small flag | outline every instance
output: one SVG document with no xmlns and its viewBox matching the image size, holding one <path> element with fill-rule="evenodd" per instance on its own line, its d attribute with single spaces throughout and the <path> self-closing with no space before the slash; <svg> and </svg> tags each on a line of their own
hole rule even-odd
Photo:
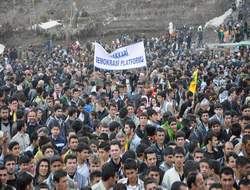
<svg viewBox="0 0 250 190">
<path fill-rule="evenodd" d="M 188 90 L 192 92 L 194 94 L 195 94 L 197 89 L 198 75 L 198 69 L 196 69 L 193 73 L 193 78 L 189 86 Z"/>
</svg>

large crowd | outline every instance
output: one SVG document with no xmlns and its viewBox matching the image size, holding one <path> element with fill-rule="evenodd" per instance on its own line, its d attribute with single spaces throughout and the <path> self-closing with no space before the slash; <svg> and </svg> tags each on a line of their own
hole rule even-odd
<svg viewBox="0 0 250 190">
<path fill-rule="evenodd" d="M 1 56 L 0 73 L 0 189 L 36 190 L 65 190 L 69 189 L 90 190 L 203 190 L 250 190 L 250 66 L 249 62 L 250 50 L 249 46 L 244 46 L 230 50 L 195 49 L 203 45 L 202 30 L 198 29 L 198 46 L 194 45 L 191 31 L 185 27 L 173 34 L 167 33 L 159 37 L 149 38 L 143 35 L 134 36 L 122 35 L 110 43 L 99 41 L 109 53 L 117 48 L 140 41 L 144 42 L 147 60 L 147 68 L 118 71 L 99 70 L 93 67 L 93 47 L 90 42 L 83 45 L 77 42 L 66 48 L 49 44 L 44 48 L 31 46 L 24 50 L 18 50 L 14 48 L 7 48 Z M 195 71 L 199 72 L 195 90 L 189 90 L 190 83 L 193 79 Z"/>
</svg>

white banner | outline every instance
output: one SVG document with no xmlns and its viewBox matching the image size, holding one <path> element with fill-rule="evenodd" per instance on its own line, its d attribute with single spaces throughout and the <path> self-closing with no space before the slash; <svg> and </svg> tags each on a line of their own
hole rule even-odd
<svg viewBox="0 0 250 190">
<path fill-rule="evenodd" d="M 96 43 L 95 44 L 94 66 L 101 69 L 110 70 L 123 70 L 137 68 L 142 67 L 146 67 L 146 59 L 144 46 L 143 42 L 139 42 L 139 43 L 134 44 L 120 48 L 109 54 L 106 51 L 100 44 Z"/>
</svg>

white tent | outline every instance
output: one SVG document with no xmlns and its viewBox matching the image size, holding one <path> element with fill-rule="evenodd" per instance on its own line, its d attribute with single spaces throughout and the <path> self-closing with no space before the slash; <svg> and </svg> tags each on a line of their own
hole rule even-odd
<svg viewBox="0 0 250 190">
<path fill-rule="evenodd" d="M 0 54 L 2 54 L 4 52 L 5 46 L 1 44 L 0 45 Z"/>
<path fill-rule="evenodd" d="M 43 23 L 39 24 L 38 26 L 42 29 L 47 30 L 53 28 L 57 26 L 61 26 L 62 24 L 55 20 L 53 20 Z"/>
</svg>

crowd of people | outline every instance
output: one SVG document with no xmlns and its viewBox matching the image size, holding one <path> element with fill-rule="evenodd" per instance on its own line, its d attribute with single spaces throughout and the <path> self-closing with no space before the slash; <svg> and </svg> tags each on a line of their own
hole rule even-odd
<svg viewBox="0 0 250 190">
<path fill-rule="evenodd" d="M 0 76 L 0 143 L 1 147 L 0 168 L 0 189 L 32 190 L 65 190 L 69 189 L 90 190 L 187 190 L 231 190 L 235 189 L 244 190 L 250 189 L 250 82 L 249 47 L 241 47 L 236 51 L 216 51 L 207 49 L 201 52 L 192 47 L 192 39 L 188 30 L 184 29 L 174 35 L 167 33 L 160 37 L 148 38 L 140 35 L 133 37 L 124 34 L 109 44 L 99 41 L 108 52 L 125 45 L 144 40 L 148 67 L 125 71 L 107 71 L 93 68 L 93 48 L 91 42 L 81 46 L 78 42 L 67 48 L 60 46 L 42 49 L 31 46 L 25 50 L 20 51 L 13 48 L 7 48 L 1 57 Z M 192 93 L 189 88 L 193 73 L 198 70 L 197 88 Z"/>
</svg>

